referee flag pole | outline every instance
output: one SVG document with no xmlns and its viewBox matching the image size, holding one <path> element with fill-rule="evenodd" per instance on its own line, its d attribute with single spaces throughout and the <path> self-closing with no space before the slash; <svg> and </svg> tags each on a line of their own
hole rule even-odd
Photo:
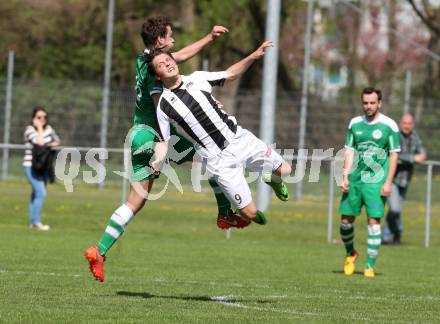
<svg viewBox="0 0 440 324">
<path fill-rule="evenodd" d="M 273 40 L 276 47 L 267 49 L 264 58 L 262 96 L 261 114 L 260 123 L 260 130 L 259 134 L 262 141 L 269 145 L 273 143 L 274 139 L 274 132 L 275 110 L 277 86 L 278 55 L 279 41 L 279 28 L 280 22 L 281 0 L 268 0 L 267 4 L 266 31 L 265 40 Z M 257 208 L 263 211 L 268 208 L 270 200 L 270 195 L 269 186 L 261 182 L 258 182 L 257 195 Z"/>
</svg>

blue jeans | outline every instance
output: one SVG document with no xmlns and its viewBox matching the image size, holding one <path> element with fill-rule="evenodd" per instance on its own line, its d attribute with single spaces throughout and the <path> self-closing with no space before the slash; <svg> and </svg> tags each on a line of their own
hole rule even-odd
<svg viewBox="0 0 440 324">
<path fill-rule="evenodd" d="M 25 167 L 24 170 L 27 180 L 31 184 L 32 188 L 32 192 L 30 201 L 29 206 L 29 224 L 36 224 L 41 222 L 41 210 L 43 206 L 45 199 L 47 195 L 46 186 L 48 176 L 47 172 L 42 175 L 36 174 L 32 169 L 32 167 Z"/>
</svg>

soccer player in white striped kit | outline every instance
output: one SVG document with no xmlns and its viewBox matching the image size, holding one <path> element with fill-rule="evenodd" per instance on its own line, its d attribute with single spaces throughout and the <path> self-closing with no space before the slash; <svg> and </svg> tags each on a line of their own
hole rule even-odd
<svg viewBox="0 0 440 324">
<path fill-rule="evenodd" d="M 176 123 L 183 130 L 194 143 L 196 150 L 206 161 L 207 170 L 216 180 L 218 184 L 231 203 L 240 211 L 240 215 L 262 225 L 266 224 L 266 219 L 263 213 L 257 210 L 256 206 L 252 199 L 251 192 L 244 175 L 244 168 L 260 172 L 265 182 L 272 187 L 278 198 L 283 201 L 288 201 L 288 189 L 282 181 L 282 177 L 290 174 L 291 166 L 274 150 L 249 131 L 240 127 L 234 117 L 227 115 L 219 106 L 217 101 L 212 95 L 212 86 L 221 85 L 227 80 L 232 80 L 236 79 L 247 70 L 254 61 L 263 57 L 265 49 L 273 46 L 273 41 L 265 41 L 256 51 L 224 71 L 220 72 L 209 72 L 197 71 L 188 76 L 180 75 L 178 66 L 170 53 L 156 51 L 151 54 L 149 66 L 158 79 L 163 82 L 164 88 L 157 107 L 157 115 L 162 141 L 156 145 L 155 151 L 156 157 L 151 167 L 158 173 L 166 157 L 170 135 L 170 122 Z"/>
</svg>

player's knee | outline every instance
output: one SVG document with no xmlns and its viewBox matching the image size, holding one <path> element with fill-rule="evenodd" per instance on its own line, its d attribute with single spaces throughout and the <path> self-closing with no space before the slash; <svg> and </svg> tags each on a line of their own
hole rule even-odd
<svg viewBox="0 0 440 324">
<path fill-rule="evenodd" d="M 355 217 L 354 216 L 350 216 L 342 215 L 341 219 L 341 223 L 344 224 L 350 224 L 354 222 L 355 221 Z"/>
<path fill-rule="evenodd" d="M 273 173 L 274 174 L 281 177 L 290 175 L 290 174 L 292 170 L 291 166 L 288 163 L 284 161 L 283 162 Z"/>
<path fill-rule="evenodd" d="M 292 169 L 291 165 L 284 161 L 281 166 L 281 176 L 286 176 L 290 175 L 291 171 L 292 173 Z"/>
<path fill-rule="evenodd" d="M 134 214 L 135 214 L 141 210 L 145 204 L 146 200 L 144 199 L 131 199 L 129 198 L 125 204 L 132 210 Z"/>
<path fill-rule="evenodd" d="M 241 209 L 240 210 L 240 214 L 249 218 L 255 218 L 256 216 L 257 209 L 255 204 L 256 203 L 252 202 L 250 204 L 245 207 Z"/>
<path fill-rule="evenodd" d="M 145 204 L 147 199 L 145 198 L 147 197 L 142 194 L 148 195 L 147 194 L 146 190 L 143 194 L 137 192 L 136 188 L 132 188 L 130 191 L 126 204 L 135 214 L 141 209 L 142 209 Z"/>
<path fill-rule="evenodd" d="M 368 225 L 379 225 L 381 221 L 381 218 L 371 217 L 369 217 L 368 220 Z"/>
</svg>

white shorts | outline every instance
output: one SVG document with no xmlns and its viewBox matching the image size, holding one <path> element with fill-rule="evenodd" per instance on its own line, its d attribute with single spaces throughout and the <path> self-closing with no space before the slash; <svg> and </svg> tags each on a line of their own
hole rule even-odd
<svg viewBox="0 0 440 324">
<path fill-rule="evenodd" d="M 219 155 L 207 159 L 206 164 L 207 170 L 217 182 L 223 192 L 234 207 L 240 209 L 244 208 L 252 202 L 252 195 L 244 174 L 244 169 L 261 173 L 267 171 L 271 172 L 279 168 L 284 159 L 273 149 L 247 130 L 239 128 L 235 137 L 223 151 Z"/>
</svg>

